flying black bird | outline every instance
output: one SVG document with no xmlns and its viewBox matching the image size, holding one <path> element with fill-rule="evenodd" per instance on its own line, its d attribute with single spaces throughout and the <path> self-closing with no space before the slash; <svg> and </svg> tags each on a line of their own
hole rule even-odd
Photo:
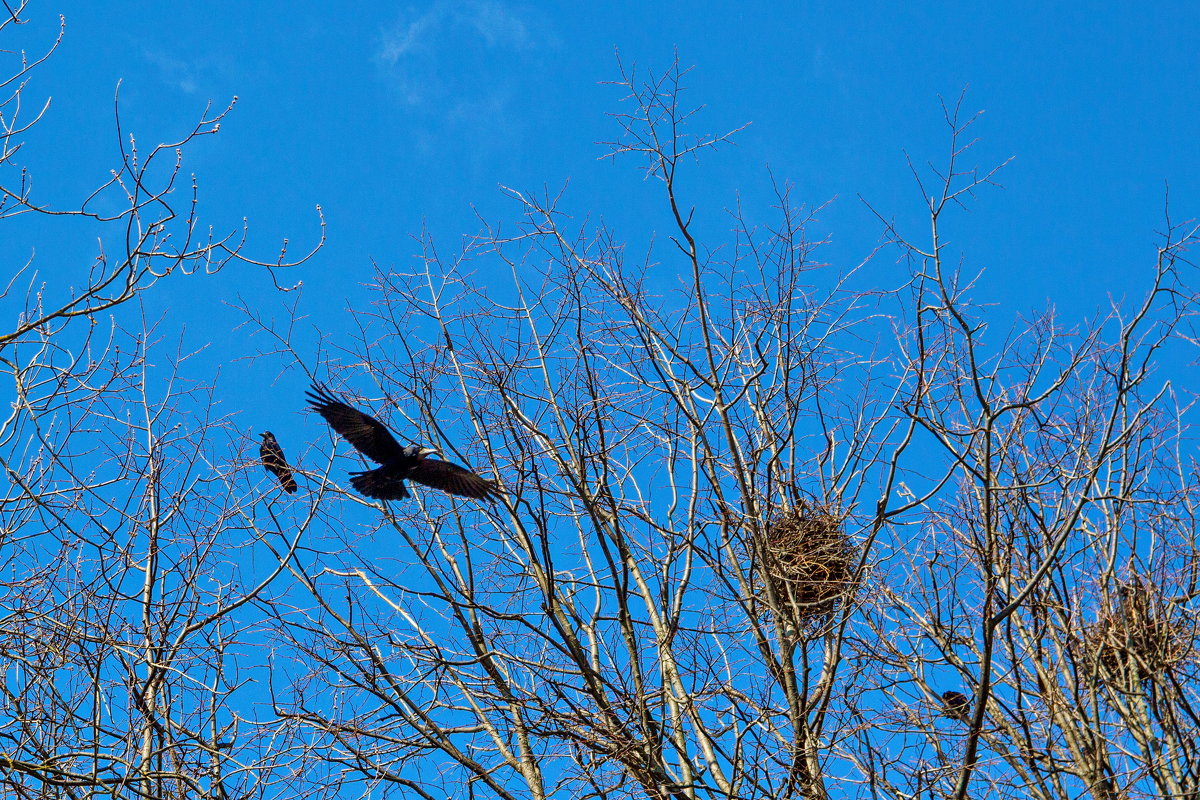
<svg viewBox="0 0 1200 800">
<path fill-rule="evenodd" d="M 948 717 L 962 721 L 966 721 L 969 715 L 970 707 L 970 701 L 965 695 L 957 691 L 949 690 L 942 693 L 941 698 L 943 702 L 944 714 Z"/>
<path fill-rule="evenodd" d="M 307 396 L 313 409 L 319 413 L 333 429 L 361 453 L 382 465 L 375 469 L 351 474 L 351 483 L 361 494 L 378 499 L 401 499 L 410 496 L 403 480 L 408 479 L 452 494 L 491 501 L 500 496 L 501 491 L 496 484 L 456 464 L 429 456 L 439 451 L 415 445 L 401 446 L 385 425 L 363 412 L 339 400 L 322 387 L 315 384 Z"/>
<path fill-rule="evenodd" d="M 260 448 L 260 457 L 265 468 L 276 476 L 284 490 L 290 493 L 295 493 L 298 488 L 291 467 L 287 462 L 281 447 L 275 437 L 269 430 L 262 434 L 262 442 Z"/>
</svg>

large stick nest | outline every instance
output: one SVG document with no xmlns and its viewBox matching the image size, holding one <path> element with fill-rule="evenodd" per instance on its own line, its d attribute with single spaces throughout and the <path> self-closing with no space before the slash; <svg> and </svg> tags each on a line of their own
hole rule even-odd
<svg viewBox="0 0 1200 800">
<path fill-rule="evenodd" d="M 1085 655 L 1095 664 L 1102 679 L 1111 685 L 1138 685 L 1172 669 L 1192 653 L 1192 642 L 1185 625 L 1171 614 L 1172 610 L 1153 587 L 1136 578 L 1130 582 L 1119 586 L 1117 600 L 1094 623 L 1085 627 L 1081 642 Z"/>
<path fill-rule="evenodd" d="M 843 603 L 852 597 L 857 584 L 859 548 L 844 530 L 845 514 L 834 506 L 803 504 L 775 516 L 758 536 L 755 551 L 757 560 L 758 600 L 793 623 L 797 630 L 819 626 Z"/>
</svg>

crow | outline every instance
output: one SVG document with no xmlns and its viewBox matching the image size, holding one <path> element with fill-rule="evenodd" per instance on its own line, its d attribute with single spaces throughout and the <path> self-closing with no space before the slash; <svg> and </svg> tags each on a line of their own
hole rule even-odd
<svg viewBox="0 0 1200 800">
<path fill-rule="evenodd" d="M 298 489 L 292 470 L 277 440 L 269 430 L 262 434 L 262 442 L 260 448 L 260 457 L 264 467 L 276 477 L 283 489 L 289 493 L 296 493 Z"/>
<path fill-rule="evenodd" d="M 322 387 L 315 383 L 307 394 L 311 407 L 319 413 L 333 429 L 362 454 L 383 465 L 375 469 L 351 474 L 351 485 L 364 496 L 385 500 L 402 499 L 409 496 L 404 480 L 409 479 L 448 493 L 476 499 L 493 501 L 503 494 L 496 484 L 459 465 L 428 456 L 439 453 L 435 449 L 415 445 L 401 446 L 386 426 L 367 414 L 339 400 Z"/>
<path fill-rule="evenodd" d="M 967 721 L 970 709 L 970 701 L 965 695 L 957 691 L 949 690 L 942 693 L 941 698 L 943 702 L 943 709 L 945 716 L 962 721 Z"/>
</svg>

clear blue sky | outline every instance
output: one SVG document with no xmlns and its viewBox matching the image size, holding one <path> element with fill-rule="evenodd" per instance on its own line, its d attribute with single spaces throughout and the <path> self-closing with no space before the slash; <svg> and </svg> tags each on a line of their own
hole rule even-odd
<svg viewBox="0 0 1200 800">
<path fill-rule="evenodd" d="M 299 293 L 280 294 L 263 270 L 234 265 L 217 277 L 167 281 L 147 297 L 151 315 L 165 314 L 164 339 L 183 337 L 183 350 L 213 345 L 188 367 L 199 381 L 220 377 L 215 398 L 248 435 L 273 428 L 294 461 L 313 468 L 312 450 L 329 448 L 330 432 L 304 405 L 305 378 L 268 359 L 246 360 L 271 344 L 249 336 L 235 304 L 242 300 L 281 320 L 296 302 L 305 325 L 336 340 L 353 335 L 350 308 L 366 308 L 374 266 L 411 268 L 423 226 L 450 253 L 486 219 L 511 220 L 521 211 L 498 187 L 555 192 L 570 182 L 561 207 L 579 219 L 605 220 L 636 261 L 651 241 L 671 234 L 659 188 L 642 179 L 636 162 L 599 159 L 618 128 L 606 114 L 620 109 L 617 59 L 643 70 L 665 71 L 676 55 L 688 67 L 689 101 L 706 106 L 694 130 L 718 134 L 750 122 L 747 129 L 684 175 L 681 189 L 707 231 L 720 230 L 739 195 L 753 217 L 765 218 L 773 200 L 769 173 L 795 184 L 794 198 L 824 208 L 809 230 L 810 239 L 832 238 L 820 256 L 840 272 L 854 267 L 882 241 L 882 226 L 859 197 L 919 238 L 929 227 L 904 153 L 919 164 L 944 158 L 949 144 L 938 95 L 953 102 L 969 84 L 965 109 L 986 111 L 973 130 L 982 139 L 968 160 L 986 169 L 1014 157 L 998 178 L 1005 189 L 985 189 L 947 224 L 951 258 L 984 273 L 974 300 L 996 304 L 1001 329 L 1017 314 L 1053 303 L 1070 319 L 1081 319 L 1114 295 L 1142 295 L 1154 259 L 1168 182 L 1175 220 L 1200 216 L 1200 22 L 1195 3 L 943 2 L 531 3 L 502 0 L 403 3 L 257 2 L 117 2 L 38 0 L 19 36 L 32 55 L 44 51 L 66 15 L 66 35 L 57 53 L 32 76 L 25 95 L 28 108 L 51 96 L 53 104 L 20 153 L 34 177 L 34 201 L 77 206 L 117 165 L 112 96 L 120 81 L 122 120 L 144 150 L 188 131 L 210 101 L 218 108 L 239 97 L 221 132 L 190 147 L 183 170 L 199 178 L 203 219 L 221 235 L 249 221 L 248 255 L 271 260 L 285 236 L 293 253 L 305 252 L 319 236 L 317 204 L 328 222 L 326 248 L 281 282 L 304 284 Z M 4 229 L 0 261 L 19 264 L 36 248 L 39 274 L 57 290 L 82 282 L 95 251 L 94 235 L 45 234 L 44 220 L 23 216 Z M 887 250 L 850 288 L 896 287 L 908 273 Z M 480 284 L 507 278 L 480 273 Z M 333 475 L 344 482 L 348 458 Z M 380 536 L 379 553 L 396 550 Z"/>
<path fill-rule="evenodd" d="M 732 146 L 708 156 L 683 185 L 702 218 L 718 221 L 739 190 L 751 208 L 769 205 L 767 170 L 796 184 L 795 197 L 816 205 L 835 198 L 812 232 L 834 238 L 824 257 L 843 269 L 856 263 L 880 240 L 881 228 L 857 196 L 922 233 L 926 229 L 903 151 L 920 161 L 943 156 L 947 144 L 937 95 L 953 99 L 969 84 L 966 108 L 987 111 L 977 126 L 976 162 L 985 167 L 1016 156 L 1000 178 L 1006 189 L 984 191 L 950 232 L 972 268 L 986 269 L 980 297 L 1019 311 L 1051 302 L 1080 315 L 1134 285 L 1152 258 L 1168 180 L 1176 218 L 1200 212 L 1200 26 L 1193 4 L 901 3 L 890 2 L 533 4 L 503 0 L 337 5 L 307 2 L 217 2 L 200 3 L 41 3 L 23 33 L 32 52 L 53 36 L 58 11 L 66 15 L 67 33 L 59 52 L 33 77 L 28 96 L 54 98 L 49 115 L 25 152 L 44 196 L 79 197 L 102 180 L 115 152 L 111 100 L 118 80 L 125 123 L 144 146 L 180 135 L 209 102 L 240 101 L 220 133 L 192 148 L 185 170 L 199 175 L 205 218 L 223 231 L 250 219 L 250 252 L 270 258 L 285 235 L 298 252 L 318 235 L 314 206 L 323 206 L 329 225 L 328 246 L 293 278 L 305 282 L 302 309 L 322 331 L 338 330 L 346 303 L 363 302 L 372 258 L 385 265 L 408 265 L 416 247 L 410 237 L 425 224 L 447 250 L 478 228 L 472 206 L 494 220 L 517 213 L 498 191 L 499 184 L 535 191 L 571 183 L 565 207 L 578 216 L 604 217 L 637 253 L 664 223 L 656 190 L 641 180 L 634 163 L 596 160 L 616 126 L 604 114 L 618 109 L 616 50 L 627 65 L 663 70 L 677 51 L 689 74 L 690 99 L 708 105 L 696 129 L 715 132 L 752 122 Z M 270 309 L 285 301 L 263 276 L 243 269 L 210 281 L 174 282 L 156 297 L 201 339 L 220 339 L 239 319 L 220 305 L 240 294 Z M 42 273 L 75 270 L 94 245 L 81 242 L 39 242 Z M 225 355 L 254 346 L 232 340 Z"/>
</svg>

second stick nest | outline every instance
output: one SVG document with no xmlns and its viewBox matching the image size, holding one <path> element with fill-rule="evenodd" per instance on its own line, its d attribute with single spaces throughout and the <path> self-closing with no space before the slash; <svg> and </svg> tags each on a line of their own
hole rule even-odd
<svg viewBox="0 0 1200 800">
<path fill-rule="evenodd" d="M 773 517 L 760 537 L 756 549 L 759 583 L 758 600 L 770 606 L 773 594 L 777 613 L 783 614 L 799 630 L 820 625 L 843 603 L 852 596 L 857 583 L 859 549 L 844 529 L 845 514 L 834 506 L 804 504 Z"/>
<path fill-rule="evenodd" d="M 1113 685 L 1136 685 L 1167 671 L 1189 656 L 1192 648 L 1185 626 L 1170 613 L 1171 609 L 1153 588 L 1139 579 L 1119 586 L 1118 601 L 1093 624 L 1086 627 L 1083 638 L 1083 645 L 1088 656 L 1093 659 L 1105 681 Z"/>
</svg>

